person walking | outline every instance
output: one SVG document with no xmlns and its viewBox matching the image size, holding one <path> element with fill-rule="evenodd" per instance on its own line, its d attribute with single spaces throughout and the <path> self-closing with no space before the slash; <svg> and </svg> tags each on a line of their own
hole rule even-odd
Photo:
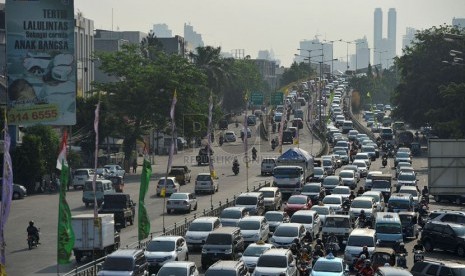
<svg viewBox="0 0 465 276">
<path fill-rule="evenodd" d="M 133 173 L 136 173 L 137 167 L 137 159 L 136 157 L 133 161 L 133 165 L 132 163 L 133 169 Z"/>
</svg>

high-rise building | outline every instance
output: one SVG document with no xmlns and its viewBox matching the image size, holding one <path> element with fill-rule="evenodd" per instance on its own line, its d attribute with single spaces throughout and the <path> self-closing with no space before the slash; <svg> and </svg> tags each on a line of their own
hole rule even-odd
<svg viewBox="0 0 465 276">
<path fill-rule="evenodd" d="M 317 38 L 311 40 L 306 40 L 300 41 L 300 51 L 299 55 L 295 57 L 295 61 L 299 63 L 302 62 L 308 62 L 308 60 L 304 60 L 309 57 L 309 52 L 310 50 L 311 63 L 316 65 L 317 67 L 320 62 L 325 61 L 324 63 L 331 66 L 335 64 L 331 60 L 336 57 L 333 56 L 333 43 L 328 43 L 322 42 Z M 326 69 L 327 67 L 323 66 L 324 73 L 329 73 L 331 69 Z"/>
<path fill-rule="evenodd" d="M 455 26 L 459 27 L 460 28 L 465 28 L 465 18 L 455 18 L 455 16 L 452 20 L 452 25 Z"/>
<path fill-rule="evenodd" d="M 368 45 L 368 41 L 365 35 L 362 39 L 356 39 L 354 42 L 356 45 L 355 66 L 354 64 L 355 71 L 361 68 L 367 68 L 370 63 L 370 50 Z"/>
<path fill-rule="evenodd" d="M 391 62 L 387 62 L 387 66 L 389 66 L 392 64 L 392 60 L 396 55 L 396 19 L 397 17 L 395 8 L 390 8 L 388 12 L 388 20 L 387 39 L 388 41 L 387 58 L 391 59 Z"/>
<path fill-rule="evenodd" d="M 154 24 L 153 27 L 153 31 L 154 35 L 158 38 L 169 38 L 173 37 L 172 32 L 168 27 L 168 25 L 166 24 Z"/>
<path fill-rule="evenodd" d="M 381 49 L 381 46 L 383 34 L 382 22 L 383 24 L 382 15 L 382 9 L 380 8 L 376 8 L 374 12 L 374 36 L 373 47 L 376 49 Z M 374 57 L 374 58 L 375 63 L 379 63 L 381 62 L 375 58 L 377 57 Z"/>
<path fill-rule="evenodd" d="M 202 35 L 194 31 L 193 26 L 189 25 L 185 23 L 184 26 L 184 38 L 187 43 L 187 47 L 190 51 L 194 51 L 198 47 L 203 47 L 204 43 L 202 39 Z"/>
<path fill-rule="evenodd" d="M 392 64 L 392 60 L 396 55 L 396 23 L 397 17 L 395 8 L 390 8 L 388 12 L 388 19 L 387 38 L 383 38 L 382 17 L 382 12 L 381 8 L 376 8 L 374 14 L 374 53 L 373 55 L 374 65 L 381 65 L 384 69 Z"/>
<path fill-rule="evenodd" d="M 405 35 L 403 36 L 402 43 L 402 49 L 404 49 L 412 44 L 413 40 L 414 42 L 416 32 L 417 32 L 415 28 L 409 27 L 408 28 L 407 26 Z"/>
</svg>

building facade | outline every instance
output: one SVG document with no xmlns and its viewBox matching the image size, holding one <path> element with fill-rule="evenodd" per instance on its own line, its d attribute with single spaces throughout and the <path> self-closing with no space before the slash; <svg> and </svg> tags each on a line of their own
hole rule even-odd
<svg viewBox="0 0 465 276">
<path fill-rule="evenodd" d="M 154 24 L 153 27 L 153 32 L 157 38 L 169 38 L 173 37 L 172 32 L 172 30 L 170 30 L 167 24 Z"/>
<path fill-rule="evenodd" d="M 415 39 L 415 35 L 417 31 L 416 29 L 411 27 L 408 27 L 407 26 L 405 35 L 403 36 L 402 43 L 402 49 L 406 49 L 405 48 L 410 46 L 414 40 Z"/>
</svg>

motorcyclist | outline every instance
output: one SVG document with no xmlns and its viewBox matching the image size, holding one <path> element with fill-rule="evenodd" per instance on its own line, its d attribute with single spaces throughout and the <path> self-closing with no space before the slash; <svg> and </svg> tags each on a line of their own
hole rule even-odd
<svg viewBox="0 0 465 276">
<path fill-rule="evenodd" d="M 428 206 L 422 205 L 420 209 L 419 207 L 419 214 L 420 216 L 424 216 L 428 214 L 427 207 Z"/>
<path fill-rule="evenodd" d="M 221 147 L 224 141 L 224 139 L 223 135 L 220 135 L 219 140 L 219 144 Z"/>
<path fill-rule="evenodd" d="M 317 238 L 315 247 L 316 245 L 320 245 L 321 249 L 324 250 L 325 248 L 325 246 L 321 238 Z"/>
<path fill-rule="evenodd" d="M 232 166 L 233 173 L 235 170 L 239 170 L 239 166 L 240 166 L 238 161 L 237 158 L 238 157 L 235 157 L 233 163 L 233 168 Z"/>
<path fill-rule="evenodd" d="M 321 246 L 322 245 L 317 244 L 316 246 L 315 244 L 315 249 L 313 253 L 314 256 L 323 257 L 325 256 L 325 253 Z"/>
<path fill-rule="evenodd" d="M 302 262 L 306 262 L 307 263 L 311 261 L 311 257 L 308 250 L 306 248 L 302 248 L 300 254 L 300 259 Z"/>
<path fill-rule="evenodd" d="M 34 221 L 32 220 L 30 221 L 29 222 L 29 226 L 27 227 L 27 231 L 28 235 L 31 235 L 35 240 L 36 238 L 37 244 L 40 244 L 39 239 L 39 232 L 38 228 L 34 226 Z"/>
<path fill-rule="evenodd" d="M 358 191 L 357 192 L 357 196 L 359 196 L 363 194 L 364 192 L 364 188 L 363 187 L 359 187 Z"/>
<path fill-rule="evenodd" d="M 364 256 L 369 259 L 370 258 L 370 254 L 368 250 L 368 248 L 365 244 L 365 246 L 363 246 L 362 250 L 359 254 L 359 259 L 362 255 L 366 255 Z"/>
<path fill-rule="evenodd" d="M 359 218 L 359 222 L 364 222 L 365 224 L 366 220 L 366 215 L 364 210 L 363 209 L 360 211 Z"/>
<path fill-rule="evenodd" d="M 337 255 L 337 253 L 340 249 L 339 245 L 339 241 L 337 237 L 336 237 L 334 233 L 330 233 L 329 237 L 328 238 L 326 246 L 327 246 L 326 250 L 328 253 L 332 253 L 333 255 Z"/>
<path fill-rule="evenodd" d="M 272 139 L 271 142 L 271 146 L 273 150 L 276 148 L 277 142 L 276 144 L 276 139 Z"/>
<path fill-rule="evenodd" d="M 313 241 L 313 238 L 311 232 L 309 231 L 308 230 L 305 234 L 304 239 L 303 237 L 303 241 L 306 243 L 310 243 L 310 245 Z"/>
<path fill-rule="evenodd" d="M 371 262 L 368 258 L 367 260 L 366 258 L 364 267 L 360 270 L 360 275 L 365 276 L 370 276 L 374 275 L 374 270 L 371 265 Z"/>
<path fill-rule="evenodd" d="M 406 248 L 405 250 L 405 245 L 402 241 L 399 245 L 398 252 L 398 254 L 403 254 L 408 255 Z"/>
<path fill-rule="evenodd" d="M 416 251 L 425 251 L 424 246 L 422 244 L 421 240 L 417 240 L 417 244 L 415 246 L 414 244 L 413 250 Z"/>
<path fill-rule="evenodd" d="M 354 269 L 358 271 L 359 271 L 363 268 L 365 263 L 366 257 L 363 253 L 362 255 L 360 255 L 358 259 L 354 265 Z"/>
<path fill-rule="evenodd" d="M 346 198 L 343 203 L 342 206 L 343 209 L 345 210 L 349 210 L 350 208 L 351 203 L 349 199 L 347 198 Z"/>
<path fill-rule="evenodd" d="M 427 186 L 424 186 L 422 190 L 422 196 L 429 196 L 429 191 Z"/>
<path fill-rule="evenodd" d="M 355 197 L 354 191 L 351 191 L 349 197 L 348 197 L 350 201 L 353 201 L 354 200 L 356 196 Z"/>
<path fill-rule="evenodd" d="M 257 157 L 257 151 L 254 146 L 252 149 L 252 158 L 254 161 Z"/>
</svg>

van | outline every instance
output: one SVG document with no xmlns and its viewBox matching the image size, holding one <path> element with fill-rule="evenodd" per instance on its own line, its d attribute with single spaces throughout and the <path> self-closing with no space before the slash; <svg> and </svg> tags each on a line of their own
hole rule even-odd
<svg viewBox="0 0 465 276">
<path fill-rule="evenodd" d="M 87 168 L 82 168 L 80 169 L 76 169 L 73 174 L 72 184 L 74 189 L 76 189 L 80 187 L 83 188 L 86 181 L 91 179 L 91 175 L 92 177 L 95 173 L 93 169 Z"/>
<path fill-rule="evenodd" d="M 276 166 L 276 158 L 264 158 L 261 163 L 261 175 L 264 176 L 268 174 L 272 175 L 273 174 L 273 170 Z"/>
<path fill-rule="evenodd" d="M 391 212 L 409 211 L 413 211 L 415 206 L 415 203 L 412 195 L 411 194 L 403 193 L 396 193 L 391 195 L 388 201 L 388 211 Z"/>
<path fill-rule="evenodd" d="M 196 178 L 195 182 L 195 186 L 194 191 L 195 189 L 195 194 L 206 193 L 214 194 L 214 193 L 218 191 L 218 180 L 217 178 L 213 178 L 210 173 L 199 173 Z"/>
<path fill-rule="evenodd" d="M 346 247 L 344 253 L 344 260 L 347 264 L 352 265 L 354 260 L 357 259 L 364 246 L 367 246 L 370 257 L 375 249 L 376 241 L 376 231 L 372 229 L 366 228 L 357 228 L 353 229 L 348 238 Z"/>
<path fill-rule="evenodd" d="M 389 247 L 393 248 L 403 242 L 402 224 L 399 216 L 397 213 L 387 212 L 381 212 L 377 213 L 375 223 L 376 238 L 378 243 L 377 245 L 383 247 Z"/>
<path fill-rule="evenodd" d="M 102 269 L 98 272 L 97 276 L 112 275 L 131 275 L 138 276 L 147 275 L 148 262 L 142 249 L 119 249 L 106 257 L 104 263 L 103 261 Z"/>
<path fill-rule="evenodd" d="M 304 114 L 303 111 L 304 110 L 299 109 L 297 110 L 295 110 L 294 113 L 294 118 L 299 118 L 303 119 Z"/>
<path fill-rule="evenodd" d="M 95 183 L 95 197 L 97 201 L 99 207 L 104 200 L 104 195 L 108 194 L 115 193 L 115 190 L 113 186 L 111 181 L 106 179 L 97 179 Z M 90 204 L 94 204 L 94 192 L 92 182 L 94 181 L 90 180 L 87 180 L 84 185 L 83 192 L 82 200 L 84 203 L 87 208 Z"/>
<path fill-rule="evenodd" d="M 277 210 L 281 209 L 282 201 L 282 195 L 278 187 L 263 187 L 258 191 L 263 194 L 264 200 L 265 210 Z"/>
<path fill-rule="evenodd" d="M 211 232 L 207 237 L 205 243 L 202 248 L 201 255 L 201 260 L 202 268 L 205 270 L 211 265 L 220 260 L 237 260 L 239 257 L 239 253 L 242 253 L 244 249 L 244 240 L 240 231 L 240 228 L 236 227 L 220 227 Z"/>
<path fill-rule="evenodd" d="M 353 129 L 353 122 L 349 120 L 345 120 L 344 122 L 343 120 L 342 127 L 342 133 L 345 134 L 349 132 L 349 131 Z"/>
<path fill-rule="evenodd" d="M 236 197 L 235 206 L 238 207 L 245 207 L 249 214 L 249 215 L 253 215 L 262 216 L 265 212 L 265 203 L 263 194 L 260 192 L 246 192 L 248 193 L 243 193 Z"/>
</svg>

